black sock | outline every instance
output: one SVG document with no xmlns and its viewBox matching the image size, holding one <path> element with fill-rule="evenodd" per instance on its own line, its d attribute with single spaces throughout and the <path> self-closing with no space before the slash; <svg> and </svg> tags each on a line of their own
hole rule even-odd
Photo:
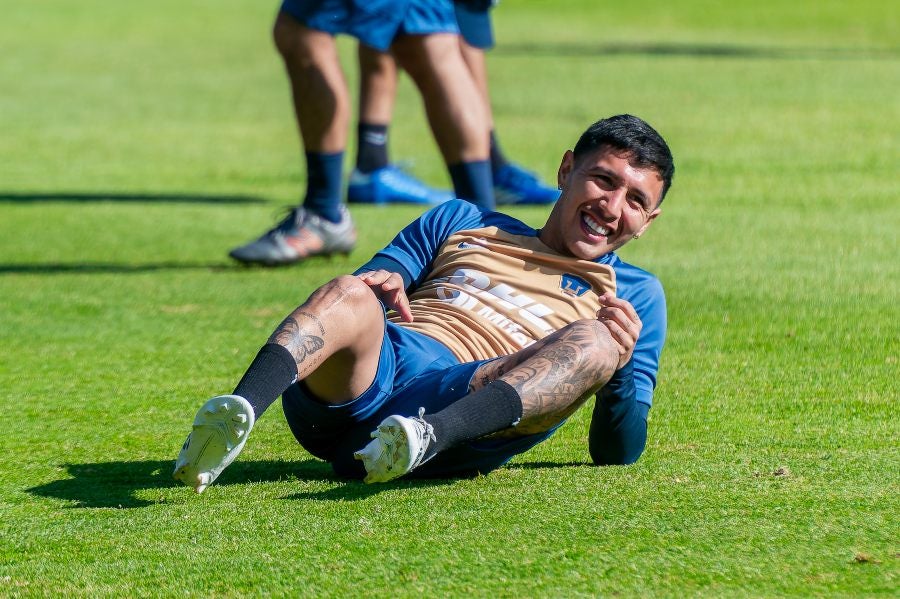
<svg viewBox="0 0 900 599">
<path fill-rule="evenodd" d="M 388 156 L 387 136 L 388 126 L 384 125 L 359 122 L 357 128 L 357 134 L 358 144 L 356 160 L 356 168 L 363 173 L 369 173 L 376 170 L 387 167 L 389 163 Z"/>
<path fill-rule="evenodd" d="M 457 197 L 471 202 L 482 208 L 493 210 L 495 206 L 493 184 L 493 178 L 489 160 L 471 161 L 448 165 L 449 172 L 453 183 L 455 193 Z"/>
<path fill-rule="evenodd" d="M 342 173 L 344 153 L 338 152 L 329 154 L 318 152 L 306 152 L 307 178 L 307 191 L 303 203 L 303 207 L 333 223 L 340 222 L 342 214 L 341 210 L 343 187 Z"/>
<path fill-rule="evenodd" d="M 505 381 L 495 380 L 481 389 L 463 397 L 444 409 L 434 414 L 424 416 L 425 421 L 434 427 L 435 442 L 429 447 L 428 454 L 432 455 L 465 441 L 473 440 L 510 427 L 521 419 L 523 410 L 522 401 L 517 391 Z"/>
<path fill-rule="evenodd" d="M 263 346 L 238 384 L 233 393 L 246 399 L 252 405 L 256 419 L 297 379 L 297 365 L 291 353 L 284 347 L 275 343 L 268 343 Z"/>
<path fill-rule="evenodd" d="M 495 173 L 508 164 L 508 161 L 501 149 L 494 130 L 491 130 L 490 135 L 490 159 L 492 172 Z"/>
</svg>

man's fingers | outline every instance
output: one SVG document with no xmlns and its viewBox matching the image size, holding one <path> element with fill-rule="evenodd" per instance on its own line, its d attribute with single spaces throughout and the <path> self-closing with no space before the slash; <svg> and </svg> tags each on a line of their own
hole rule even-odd
<svg viewBox="0 0 900 599">
<path fill-rule="evenodd" d="M 413 316 L 409 306 L 409 302 L 405 292 L 403 289 L 398 289 L 395 295 L 394 302 L 394 308 L 401 317 L 404 322 L 413 322 Z"/>
<path fill-rule="evenodd" d="M 380 270 L 376 271 L 369 271 L 359 274 L 359 278 L 369 285 L 372 286 L 380 285 L 390 278 L 391 273 L 384 270 Z"/>
<path fill-rule="evenodd" d="M 391 273 L 381 284 L 381 288 L 386 291 L 390 291 L 403 288 L 403 280 L 399 275 L 395 273 Z"/>
<path fill-rule="evenodd" d="M 599 310 L 597 314 L 598 319 L 602 321 L 607 321 L 614 322 L 622 329 L 629 332 L 635 339 L 639 336 L 641 328 L 640 322 L 629 318 L 626 312 L 618 308 L 603 307 Z"/>
<path fill-rule="evenodd" d="M 632 304 L 626 300 L 614 296 L 610 294 L 604 294 L 599 298 L 603 306 L 603 308 L 617 309 L 621 310 L 626 314 L 628 319 L 637 323 L 640 325 L 640 319 Z"/>
<path fill-rule="evenodd" d="M 616 322 L 612 320 L 607 320 L 601 319 L 601 321 L 607 328 L 612 336 L 614 341 L 619 345 L 619 353 L 623 355 L 633 349 L 635 341 L 635 339 L 631 333 L 626 330 Z"/>
</svg>

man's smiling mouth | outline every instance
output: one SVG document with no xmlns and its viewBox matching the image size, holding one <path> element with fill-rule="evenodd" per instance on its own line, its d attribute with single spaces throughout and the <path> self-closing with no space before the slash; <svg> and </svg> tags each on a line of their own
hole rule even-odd
<svg viewBox="0 0 900 599">
<path fill-rule="evenodd" d="M 589 214 L 585 213 L 582 213 L 582 221 L 587 228 L 596 235 L 605 237 L 609 235 L 610 229 L 602 225 Z"/>
</svg>

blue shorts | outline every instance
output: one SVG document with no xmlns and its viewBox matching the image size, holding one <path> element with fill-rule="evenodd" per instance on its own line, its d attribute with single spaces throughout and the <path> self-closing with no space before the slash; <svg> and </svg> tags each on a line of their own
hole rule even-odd
<svg viewBox="0 0 900 599">
<path fill-rule="evenodd" d="M 417 415 L 419 407 L 424 407 L 427 413 L 434 413 L 467 394 L 469 383 L 475 371 L 483 362 L 460 363 L 445 346 L 423 334 L 387 322 L 375 380 L 363 394 L 348 403 L 335 406 L 319 402 L 302 382 L 293 384 L 283 395 L 282 405 L 289 427 L 302 446 L 313 455 L 330 463 L 339 476 L 360 479 L 366 475 L 362 463 L 353 458 L 353 453 L 364 447 L 370 440 L 370 434 L 385 417 L 395 414 L 406 416 Z M 424 477 L 446 477 L 489 472 L 549 437 L 552 431 L 510 439 L 485 439 L 465 443 L 441 453 L 412 474 Z"/>
<path fill-rule="evenodd" d="M 471 46 L 484 50 L 492 48 L 494 44 L 493 28 L 489 11 L 493 5 L 492 0 L 457 0 L 454 5 L 457 22 L 461 36 Z"/>
<path fill-rule="evenodd" d="M 335 35 L 340 34 L 349 34 L 365 44 L 381 51 L 387 50 L 398 35 L 424 35 L 438 33 L 459 33 L 452 0 L 283 0 L 280 10 L 308 27 Z"/>
</svg>

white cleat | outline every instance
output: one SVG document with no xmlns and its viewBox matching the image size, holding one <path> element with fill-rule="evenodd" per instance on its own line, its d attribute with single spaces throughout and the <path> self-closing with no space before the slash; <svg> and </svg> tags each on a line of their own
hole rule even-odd
<svg viewBox="0 0 900 599">
<path fill-rule="evenodd" d="M 364 483 L 387 482 L 406 474 L 426 461 L 425 456 L 431 441 L 436 440 L 431 425 L 423 420 L 424 408 L 420 408 L 418 417 L 406 417 L 395 415 L 385 418 L 371 434 L 372 440 L 362 449 L 354 453 L 354 458 L 362 461 L 367 472 Z"/>
<path fill-rule="evenodd" d="M 243 448 L 255 421 L 252 407 L 246 399 L 235 395 L 223 395 L 208 400 L 200 409 L 194 419 L 192 432 L 188 435 L 176 462 L 172 477 L 195 489 L 198 494 L 203 492 L 237 456 Z"/>
</svg>

